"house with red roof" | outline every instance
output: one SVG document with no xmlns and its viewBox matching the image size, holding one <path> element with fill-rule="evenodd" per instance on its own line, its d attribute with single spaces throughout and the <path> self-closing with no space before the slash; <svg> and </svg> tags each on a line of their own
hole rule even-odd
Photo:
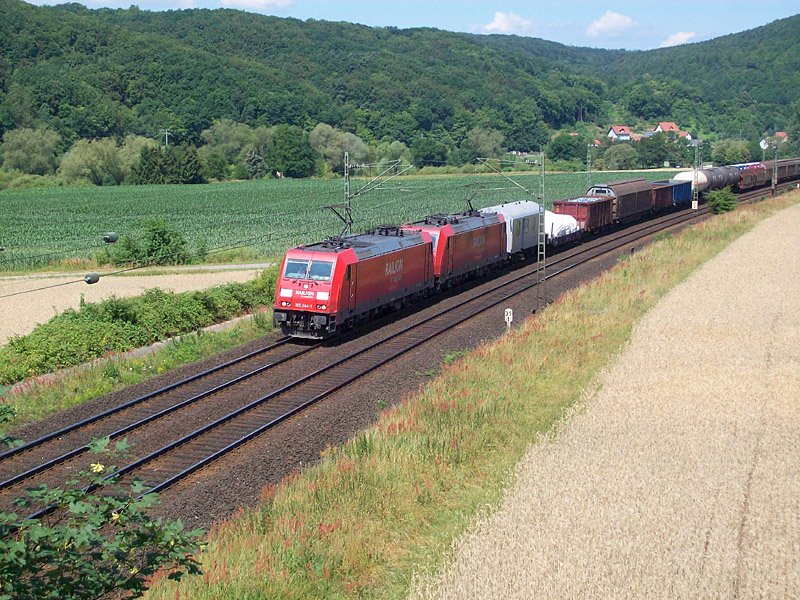
<svg viewBox="0 0 800 600">
<path fill-rule="evenodd" d="M 774 136 L 778 141 L 783 142 L 787 142 L 788 140 L 788 136 L 787 132 L 783 131 L 779 131 L 775 132 Z"/>
<path fill-rule="evenodd" d="M 607 135 L 610 139 L 617 141 L 629 141 L 631 138 L 631 131 L 629 127 L 625 125 L 612 125 Z"/>
<path fill-rule="evenodd" d="M 676 134 L 681 139 L 685 139 L 691 142 L 692 138 L 688 132 L 683 132 L 675 122 L 659 122 L 653 130 L 654 133 L 661 133 L 659 132 L 669 133 L 671 132 Z"/>
</svg>

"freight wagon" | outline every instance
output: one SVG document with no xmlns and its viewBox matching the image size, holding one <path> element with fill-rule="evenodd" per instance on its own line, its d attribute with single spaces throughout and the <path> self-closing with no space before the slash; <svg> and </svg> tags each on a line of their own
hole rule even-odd
<svg viewBox="0 0 800 600">
<path fill-rule="evenodd" d="M 656 193 L 664 194 L 669 193 L 670 199 L 670 206 L 678 208 L 681 207 L 686 207 L 691 203 L 692 197 L 691 181 L 662 180 L 653 182 L 654 194 L 654 207 L 657 211 L 666 207 L 660 205 L 666 200 L 655 198 Z"/>
<path fill-rule="evenodd" d="M 523 200 L 479 209 L 481 214 L 490 214 L 494 213 L 502 215 L 506 229 L 506 251 L 509 255 L 524 254 L 530 254 L 537 246 L 540 219 L 544 217 L 545 211 L 537 202 Z"/>
<path fill-rule="evenodd" d="M 612 197 L 608 196 L 583 196 L 564 200 L 557 200 L 553 202 L 553 209 L 556 214 L 569 215 L 575 219 L 579 228 L 583 231 L 590 233 L 596 232 L 608 226 L 613 222 Z"/>
<path fill-rule="evenodd" d="M 665 185 L 661 185 L 656 181 L 653 185 L 653 190 L 652 195 L 653 199 L 652 204 L 652 208 L 657 212 L 664 211 L 673 208 L 673 192 L 672 187 L 667 184 Z"/>
<path fill-rule="evenodd" d="M 800 159 L 794 158 L 792 159 L 782 159 L 777 161 L 767 161 L 763 163 L 768 175 L 768 181 L 770 181 L 774 172 L 776 162 L 777 162 L 777 176 L 779 182 L 800 178 Z"/>
<path fill-rule="evenodd" d="M 340 330 L 366 320 L 387 308 L 400 306 L 407 301 L 413 301 L 433 291 L 434 287 L 432 239 L 426 231 L 403 231 L 399 227 L 385 226 L 368 233 L 332 239 L 306 246 L 299 246 L 288 251 L 281 265 L 280 277 L 276 285 L 274 319 L 284 334 L 307 338 L 326 338 L 334 335 Z"/>
<path fill-rule="evenodd" d="M 633 179 L 635 180 L 620 181 L 592 186 L 587 192 L 587 196 L 604 196 L 613 198 L 612 212 L 614 222 L 620 223 L 639 219 L 652 211 L 652 192 L 653 188 L 651 183 L 644 179 Z"/>
</svg>

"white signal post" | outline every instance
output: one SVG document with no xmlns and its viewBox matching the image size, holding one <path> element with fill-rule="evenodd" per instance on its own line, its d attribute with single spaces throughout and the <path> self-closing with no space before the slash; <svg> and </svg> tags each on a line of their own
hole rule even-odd
<svg viewBox="0 0 800 600">
<path fill-rule="evenodd" d="M 507 330 L 510 330 L 513 319 L 513 310 L 510 308 L 506 308 L 504 316 L 507 327 Z"/>
</svg>

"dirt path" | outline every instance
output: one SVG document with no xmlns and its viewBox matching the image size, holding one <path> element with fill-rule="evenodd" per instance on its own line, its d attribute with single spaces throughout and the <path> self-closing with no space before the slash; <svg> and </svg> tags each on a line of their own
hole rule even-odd
<svg viewBox="0 0 800 600">
<path fill-rule="evenodd" d="M 800 234 L 800 206 L 795 206 L 761 223 L 669 294 L 637 326 L 629 346 L 601 377 L 599 390 L 588 398 L 583 408 L 553 439 L 533 446 L 518 469 L 518 479 L 497 513 L 485 519 L 459 544 L 455 562 L 438 581 L 424 585 L 417 596 L 441 598 L 800 598 Z"/>
<path fill-rule="evenodd" d="M 81 281 L 81 276 L 44 277 L 39 275 L 24 278 L 16 277 L 0 277 L 0 345 L 4 344 L 10 336 L 28 334 L 37 324 L 45 322 L 55 315 L 69 308 L 78 308 L 82 295 L 86 302 L 97 302 L 112 296 L 123 297 L 138 295 L 153 287 L 178 292 L 203 289 L 225 283 L 246 281 L 254 277 L 258 271 L 254 269 L 219 271 L 203 271 L 188 273 L 179 272 L 163 275 L 114 276 L 102 277 L 98 283 L 89 286 Z M 28 293 L 16 294 L 30 289 Z"/>
</svg>

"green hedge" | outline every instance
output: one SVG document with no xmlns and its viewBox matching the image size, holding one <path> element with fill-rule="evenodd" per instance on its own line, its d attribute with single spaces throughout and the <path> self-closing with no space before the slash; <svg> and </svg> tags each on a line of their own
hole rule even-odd
<svg viewBox="0 0 800 600">
<path fill-rule="evenodd" d="M 112 298 L 99 303 L 84 304 L 77 310 L 68 310 L 39 325 L 29 335 L 13 337 L 0 351 L 0 384 L 11 384 L 32 376 L 83 363 L 110 353 L 122 352 L 173 336 L 193 331 L 236 316 L 254 308 L 271 305 L 273 301 L 277 268 L 264 271 L 252 281 L 224 285 L 197 292 L 174 293 L 156 289 L 149 290 L 140 296 L 128 298 Z"/>
</svg>

